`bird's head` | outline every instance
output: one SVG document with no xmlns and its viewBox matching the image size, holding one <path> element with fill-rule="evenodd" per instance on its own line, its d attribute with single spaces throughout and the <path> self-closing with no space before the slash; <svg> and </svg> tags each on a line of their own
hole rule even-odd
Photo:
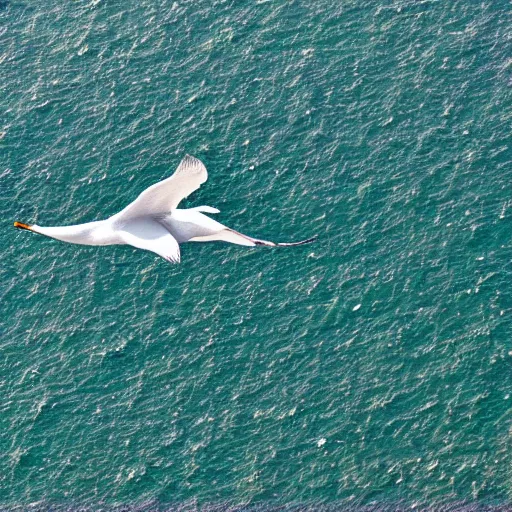
<svg viewBox="0 0 512 512">
<path fill-rule="evenodd" d="M 15 221 L 17 222 L 14 222 L 14 227 L 27 230 L 32 230 L 31 226 L 20 222 Z"/>
</svg>

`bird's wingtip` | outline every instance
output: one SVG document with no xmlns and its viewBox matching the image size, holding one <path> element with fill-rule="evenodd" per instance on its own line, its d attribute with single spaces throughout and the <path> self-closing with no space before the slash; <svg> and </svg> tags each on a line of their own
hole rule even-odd
<svg viewBox="0 0 512 512">
<path fill-rule="evenodd" d="M 186 167 L 185 168 L 193 166 L 202 165 L 202 162 L 195 157 L 187 153 L 182 159 L 178 168 L 182 167 Z"/>
</svg>

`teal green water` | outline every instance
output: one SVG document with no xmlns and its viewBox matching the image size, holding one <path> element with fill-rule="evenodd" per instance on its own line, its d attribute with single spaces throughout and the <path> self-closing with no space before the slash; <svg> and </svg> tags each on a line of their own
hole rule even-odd
<svg viewBox="0 0 512 512">
<path fill-rule="evenodd" d="M 5 1 L 0 2 L 0 189 L 2 216 L 0 255 L 0 504 L 135 504 L 153 500 L 164 504 L 195 503 L 202 506 L 224 503 L 393 503 L 510 502 L 512 491 L 511 441 L 512 367 L 512 150 L 512 21 L 510 1 L 238 1 Z M 254 236 L 282 242 L 319 235 L 317 244 L 281 250 L 214 244 L 183 245 L 181 265 L 171 265 L 151 254 L 126 247 L 84 247 L 61 243 L 12 228 L 13 220 L 49 225 L 80 223 L 113 215 L 150 185 L 170 175 L 186 152 L 205 161 L 210 180 L 183 204 L 219 207 L 219 221 Z"/>
</svg>

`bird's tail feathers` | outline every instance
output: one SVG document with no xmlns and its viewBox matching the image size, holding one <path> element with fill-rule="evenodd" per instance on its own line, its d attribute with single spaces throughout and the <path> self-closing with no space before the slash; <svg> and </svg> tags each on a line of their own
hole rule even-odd
<svg viewBox="0 0 512 512">
<path fill-rule="evenodd" d="M 313 237 L 308 239 L 296 242 L 282 243 L 277 243 L 263 240 L 253 239 L 255 245 L 260 245 L 276 247 L 285 247 L 298 246 L 314 242 L 317 238 L 318 237 Z"/>
<path fill-rule="evenodd" d="M 216 208 L 209 206 L 200 206 L 196 207 L 190 208 L 190 210 L 196 211 L 213 214 L 220 213 L 220 212 L 221 211 Z"/>
<path fill-rule="evenodd" d="M 277 243 L 269 241 L 257 239 L 241 233 L 229 228 L 225 228 L 218 232 L 211 235 L 198 236 L 190 239 L 189 241 L 199 242 L 216 241 L 222 241 L 234 244 L 246 246 L 263 246 L 274 247 L 297 246 L 310 243 L 316 240 L 316 237 L 296 242 L 286 243 Z"/>
<path fill-rule="evenodd" d="M 297 246 L 307 244 L 315 241 L 318 237 L 313 237 L 308 239 L 296 242 L 280 243 L 273 242 L 254 238 L 242 234 L 234 230 L 229 229 L 227 230 L 238 237 L 242 237 L 245 241 L 252 242 L 250 245 L 259 246 L 280 247 L 284 247 Z M 248 245 L 246 242 L 244 245 Z"/>
</svg>

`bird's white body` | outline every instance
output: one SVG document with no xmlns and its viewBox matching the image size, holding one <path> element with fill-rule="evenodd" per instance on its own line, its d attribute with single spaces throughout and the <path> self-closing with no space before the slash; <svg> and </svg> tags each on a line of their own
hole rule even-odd
<svg viewBox="0 0 512 512">
<path fill-rule="evenodd" d="M 203 213 L 219 213 L 217 209 L 207 206 L 203 206 L 187 209 L 177 209 L 179 202 L 206 181 L 207 177 L 206 169 L 200 161 L 187 155 L 182 161 L 173 176 L 150 187 L 140 194 L 138 198 L 119 213 L 105 220 L 70 226 L 44 227 L 36 225 L 27 225 L 15 221 L 15 226 L 66 242 L 85 245 L 117 245 L 127 244 L 142 249 L 154 252 L 170 262 L 180 262 L 179 244 L 189 242 L 223 241 L 246 246 L 265 245 L 269 246 L 288 245 L 298 245 L 312 241 L 311 239 L 289 244 L 281 244 L 255 239 L 226 227 Z"/>
<path fill-rule="evenodd" d="M 99 221 L 76 225 L 49 227 L 44 227 L 34 224 L 30 226 L 30 230 L 36 233 L 40 234 L 69 243 L 73 243 L 83 245 L 106 245 L 123 244 L 120 238 L 119 233 L 113 230 L 108 218 L 107 220 Z"/>
</svg>

